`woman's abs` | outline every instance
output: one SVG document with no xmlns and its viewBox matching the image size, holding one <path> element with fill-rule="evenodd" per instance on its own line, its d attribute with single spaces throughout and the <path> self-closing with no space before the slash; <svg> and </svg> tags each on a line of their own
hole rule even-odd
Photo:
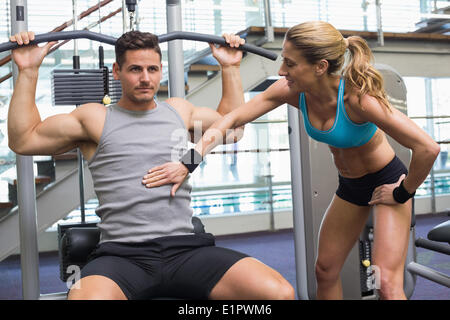
<svg viewBox="0 0 450 320">
<path fill-rule="evenodd" d="M 370 141 L 362 146 L 353 148 L 338 148 L 330 147 L 335 164 L 341 176 L 349 178 L 358 178 L 370 173 L 377 172 L 388 164 L 395 157 L 395 152 L 387 140 L 384 133 L 379 128 Z"/>
</svg>

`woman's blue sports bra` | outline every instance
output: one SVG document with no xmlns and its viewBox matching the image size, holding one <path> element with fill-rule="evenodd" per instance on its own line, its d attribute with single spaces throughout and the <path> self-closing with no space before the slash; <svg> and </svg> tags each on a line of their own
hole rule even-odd
<svg viewBox="0 0 450 320">
<path fill-rule="evenodd" d="M 344 148 L 357 147 L 365 144 L 371 139 L 377 130 L 377 126 L 371 122 L 367 122 L 360 124 L 356 124 L 350 119 L 345 110 L 344 101 L 344 96 L 345 80 L 341 78 L 339 85 L 336 116 L 333 126 L 328 130 L 324 131 L 314 128 L 309 121 L 305 97 L 304 93 L 300 93 L 299 100 L 299 105 L 303 115 L 306 131 L 310 137 L 316 140 L 327 144 L 337 148 Z"/>
</svg>

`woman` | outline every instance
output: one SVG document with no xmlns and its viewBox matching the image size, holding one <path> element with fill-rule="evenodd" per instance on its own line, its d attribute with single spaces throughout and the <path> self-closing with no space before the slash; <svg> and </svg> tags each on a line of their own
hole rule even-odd
<svg viewBox="0 0 450 320">
<path fill-rule="evenodd" d="M 143 183 L 150 187 L 174 182 L 173 192 L 182 183 L 189 171 L 192 172 L 197 164 L 188 164 L 190 156 L 200 158 L 222 141 L 228 129 L 239 127 L 286 103 L 299 108 L 303 114 L 306 130 L 311 137 L 328 144 L 339 173 L 339 186 L 324 216 L 319 233 L 318 256 L 316 262 L 317 299 L 342 299 L 342 288 L 339 274 L 347 256 L 357 240 L 370 213 L 370 207 L 374 206 L 375 231 L 372 263 L 380 268 L 381 280 L 380 297 L 384 299 L 406 299 L 403 289 L 403 275 L 408 243 L 411 217 L 412 198 L 416 190 L 426 178 L 440 150 L 439 145 L 425 132 L 406 116 L 389 105 L 383 86 L 383 80 L 379 72 L 371 65 L 372 53 L 366 42 L 361 37 L 353 36 L 345 39 L 330 23 L 317 21 L 303 23 L 290 28 L 286 34 L 282 52 L 283 61 L 278 74 L 283 77 L 262 93 L 216 122 L 204 135 L 201 141 L 178 162 L 170 163 L 154 168 L 144 178 Z M 397 157 L 386 138 L 385 133 L 412 151 L 412 159 L 408 170 Z M 348 51 L 350 59 L 344 68 L 344 61 Z"/>
</svg>

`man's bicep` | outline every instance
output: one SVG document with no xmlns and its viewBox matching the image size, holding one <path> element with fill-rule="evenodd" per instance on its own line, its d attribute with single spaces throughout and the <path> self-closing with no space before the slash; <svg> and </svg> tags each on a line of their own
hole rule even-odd
<svg viewBox="0 0 450 320">
<path fill-rule="evenodd" d="M 217 112 L 217 111 L 207 107 L 193 107 L 193 110 L 190 123 L 189 129 L 190 131 L 201 130 L 202 133 L 206 131 L 214 122 L 222 118 L 222 115 Z"/>
<path fill-rule="evenodd" d="M 86 135 L 80 121 L 72 114 L 60 114 L 58 115 L 50 116 L 36 126 L 27 137 L 26 141 L 18 149 L 18 153 L 34 155 L 43 154 L 47 155 L 54 154 L 58 154 L 72 149 L 77 146 L 77 141 L 85 140 Z"/>
</svg>

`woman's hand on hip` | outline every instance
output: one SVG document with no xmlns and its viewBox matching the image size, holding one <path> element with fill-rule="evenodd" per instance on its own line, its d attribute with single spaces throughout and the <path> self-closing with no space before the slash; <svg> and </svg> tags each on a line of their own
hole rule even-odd
<svg viewBox="0 0 450 320">
<path fill-rule="evenodd" d="M 394 200 L 393 194 L 393 190 L 400 185 L 401 181 L 405 179 L 406 175 L 402 174 L 396 183 L 390 184 L 386 184 L 379 186 L 373 191 L 371 200 L 370 200 L 368 204 L 371 205 L 383 204 L 390 205 L 395 205 L 399 204 L 398 202 Z"/>
</svg>

